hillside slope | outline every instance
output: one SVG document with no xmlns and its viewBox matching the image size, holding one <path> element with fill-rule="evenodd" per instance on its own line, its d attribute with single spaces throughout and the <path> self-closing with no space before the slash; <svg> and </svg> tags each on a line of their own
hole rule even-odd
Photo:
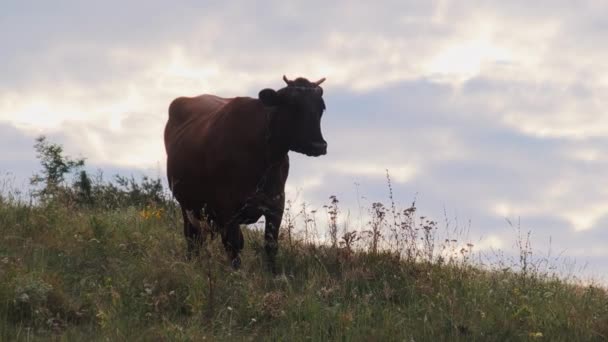
<svg viewBox="0 0 608 342">
<path fill-rule="evenodd" d="M 177 340 L 286 340 L 407 341 L 473 340 L 494 341 L 540 339 L 555 341 L 578 341 L 605 340 L 608 335 L 608 296 L 602 288 L 566 284 L 556 278 L 533 273 L 524 276 L 507 270 L 489 272 L 478 269 L 465 262 L 406 262 L 389 253 L 360 251 L 309 244 L 292 237 L 283 239 L 278 260 L 281 274 L 275 277 L 266 270 L 260 232 L 247 230 L 242 270 L 231 271 L 217 239 L 212 243 L 211 258 L 186 263 L 180 218 L 175 210 L 152 208 L 140 210 L 133 208 L 108 210 L 71 208 L 52 202 L 38 207 L 10 201 L 0 201 L 0 341 L 58 338 L 69 341 L 98 340 Z"/>
</svg>

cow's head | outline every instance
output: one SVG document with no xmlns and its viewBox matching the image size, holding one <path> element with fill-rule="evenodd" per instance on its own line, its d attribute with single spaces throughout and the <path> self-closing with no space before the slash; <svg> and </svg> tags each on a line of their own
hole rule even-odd
<svg viewBox="0 0 608 342">
<path fill-rule="evenodd" d="M 305 154 L 309 156 L 318 156 L 326 154 L 327 150 L 327 143 L 324 139 L 321 132 L 321 119 L 325 106 L 322 96 L 324 91 L 319 85 L 325 81 L 325 78 L 315 82 L 311 82 L 304 78 L 298 78 L 294 80 L 289 80 L 283 75 L 283 79 L 287 84 L 287 86 L 277 91 L 270 89 L 263 89 L 259 94 L 259 99 L 267 106 L 278 107 L 275 112 L 278 117 L 275 119 L 281 122 L 280 127 L 285 130 L 282 134 L 287 141 L 289 150 Z"/>
</svg>

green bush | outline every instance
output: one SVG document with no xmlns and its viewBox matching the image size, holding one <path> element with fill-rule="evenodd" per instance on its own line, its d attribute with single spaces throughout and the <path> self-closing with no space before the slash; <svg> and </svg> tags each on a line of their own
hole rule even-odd
<svg viewBox="0 0 608 342">
<path fill-rule="evenodd" d="M 114 175 L 114 182 L 104 181 L 101 171 L 93 179 L 85 169 L 85 158 L 75 159 L 64 155 L 63 147 L 58 144 L 49 142 L 43 135 L 36 139 L 34 147 L 41 165 L 42 170 L 31 178 L 31 183 L 35 188 L 34 195 L 37 200 L 43 203 L 55 201 L 65 205 L 83 207 L 97 207 L 107 209 L 115 209 L 128 206 L 143 207 L 150 205 L 165 207 L 171 207 L 176 206 L 169 193 L 164 189 L 160 178 L 154 179 L 144 176 L 138 181 L 133 176 L 129 177 Z M 74 180 L 70 184 L 66 179 L 70 174 Z"/>
</svg>

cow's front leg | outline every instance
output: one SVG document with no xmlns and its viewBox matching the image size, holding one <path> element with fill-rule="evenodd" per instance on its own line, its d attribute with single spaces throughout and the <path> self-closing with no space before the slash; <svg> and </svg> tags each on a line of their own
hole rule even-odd
<svg viewBox="0 0 608 342">
<path fill-rule="evenodd" d="M 234 269 L 238 269 L 241 264 L 241 260 L 239 255 L 244 246 L 244 240 L 242 232 L 239 224 L 231 224 L 224 227 L 222 237 L 222 242 L 226 251 L 231 264 Z"/>
<path fill-rule="evenodd" d="M 276 257 L 278 250 L 278 243 L 279 229 L 282 221 L 285 197 L 283 192 L 283 194 L 277 196 L 273 208 L 269 210 L 265 215 L 265 249 L 267 256 L 270 269 L 273 273 L 277 273 L 276 266 Z"/>
</svg>

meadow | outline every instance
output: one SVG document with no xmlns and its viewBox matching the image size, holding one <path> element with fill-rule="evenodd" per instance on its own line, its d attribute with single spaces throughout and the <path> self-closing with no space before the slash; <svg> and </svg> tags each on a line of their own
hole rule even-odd
<svg viewBox="0 0 608 342">
<path fill-rule="evenodd" d="M 415 203 L 406 208 L 396 208 L 390 190 L 387 204 L 375 203 L 366 209 L 371 219 L 359 228 L 341 221 L 339 201 L 334 195 L 321 210 L 289 207 L 281 229 L 277 274 L 270 273 L 265 262 L 262 233 L 257 226 L 243 227 L 246 240 L 241 270 L 232 270 L 217 238 L 210 243 L 204 257 L 187 262 L 180 212 L 158 180 L 115 178 L 112 182 L 90 176 L 79 169 L 85 163 L 64 156 L 60 147 L 41 138 L 36 145 L 43 171 L 32 179 L 32 196 L 23 198 L 5 187 L 0 198 L 0 341 L 56 340 L 61 341 L 199 341 L 204 340 L 339 341 L 599 341 L 608 339 L 608 295 L 605 288 L 559 277 L 544 258 L 534 259 L 525 233 L 518 243 L 520 255 L 514 260 L 503 260 L 491 265 L 481 265 L 474 257 L 474 246 L 456 236 L 449 239 L 439 238 L 439 223 L 419 215 Z M 315 219 L 322 214 L 327 220 Z"/>
</svg>

